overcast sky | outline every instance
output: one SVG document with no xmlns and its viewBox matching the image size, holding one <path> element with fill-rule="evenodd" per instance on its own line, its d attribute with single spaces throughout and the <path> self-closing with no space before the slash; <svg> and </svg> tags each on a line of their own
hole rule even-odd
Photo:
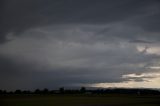
<svg viewBox="0 0 160 106">
<path fill-rule="evenodd" d="M 41 89 L 46 88 L 53 89 L 61 87 L 79 87 L 83 86 L 90 87 L 133 87 L 160 88 L 160 11 L 160 0 L 1 0 L 0 3 L 0 76 L 0 89 L 14 90 L 17 89 L 34 89 L 39 88 Z"/>
</svg>

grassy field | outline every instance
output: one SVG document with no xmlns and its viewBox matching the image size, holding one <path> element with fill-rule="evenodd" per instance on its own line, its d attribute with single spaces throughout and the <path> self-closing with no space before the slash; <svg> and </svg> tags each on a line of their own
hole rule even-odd
<svg viewBox="0 0 160 106">
<path fill-rule="evenodd" d="M 123 95 L 113 94 L 111 95 L 6 95 L 0 96 L 0 106 L 160 106 L 160 96 L 153 96 L 149 95 L 145 96 L 131 95 Z"/>
</svg>

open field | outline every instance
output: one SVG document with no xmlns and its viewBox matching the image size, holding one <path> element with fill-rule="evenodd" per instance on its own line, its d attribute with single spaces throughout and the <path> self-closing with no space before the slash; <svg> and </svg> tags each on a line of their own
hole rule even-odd
<svg viewBox="0 0 160 106">
<path fill-rule="evenodd" d="M 160 96 L 154 96 L 148 95 L 144 96 L 136 95 L 123 95 L 115 94 L 109 95 L 109 94 L 107 95 L 6 95 L 0 96 L 0 106 L 160 106 Z"/>
</svg>

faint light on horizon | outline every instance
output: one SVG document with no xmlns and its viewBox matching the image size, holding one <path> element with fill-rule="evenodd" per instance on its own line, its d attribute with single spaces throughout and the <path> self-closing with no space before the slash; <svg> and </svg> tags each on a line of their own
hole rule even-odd
<svg viewBox="0 0 160 106">
<path fill-rule="evenodd" d="M 138 45 L 137 48 L 138 51 L 141 52 L 148 54 L 153 54 L 160 55 L 160 47 L 155 46 L 151 45 L 153 46 L 149 45 L 151 46 L 145 45 L 146 46 L 142 45 Z"/>
<path fill-rule="evenodd" d="M 129 81 L 126 81 L 114 83 L 101 83 L 91 84 L 88 86 L 92 87 L 107 88 L 160 88 L 160 84 L 159 81 L 160 83 L 160 78 L 154 78 L 148 81 L 141 81 L 137 82 L 133 80 Z"/>
<path fill-rule="evenodd" d="M 143 73 L 139 75 L 135 74 L 136 73 L 131 74 L 127 74 L 122 76 L 122 79 L 130 79 L 127 81 L 118 82 L 108 83 L 109 82 L 103 83 L 99 83 L 91 84 L 90 87 L 94 87 L 107 88 L 111 88 L 109 87 L 114 88 L 160 88 L 160 73 L 155 72 L 153 73 Z M 140 78 L 143 80 L 141 81 L 136 81 L 136 78 Z"/>
<path fill-rule="evenodd" d="M 160 66 L 150 66 L 152 67 L 147 67 L 150 69 L 160 69 Z"/>
<path fill-rule="evenodd" d="M 138 75 L 136 74 L 130 74 L 122 75 L 122 78 L 137 78 L 150 77 L 160 77 L 160 73 L 155 73 L 157 72 L 153 73 L 143 73 Z"/>
</svg>

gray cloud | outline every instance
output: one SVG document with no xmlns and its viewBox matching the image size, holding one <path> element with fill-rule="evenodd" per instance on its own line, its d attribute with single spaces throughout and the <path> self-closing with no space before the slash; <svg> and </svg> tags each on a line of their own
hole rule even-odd
<svg viewBox="0 0 160 106">
<path fill-rule="evenodd" d="M 132 40 L 129 42 L 134 43 L 138 43 L 149 44 L 154 43 L 154 42 L 142 40 Z"/>
<path fill-rule="evenodd" d="M 138 51 L 136 45 L 119 39 L 116 43 L 107 41 L 105 44 L 102 40 L 94 40 L 94 44 L 91 40 L 91 43 L 87 42 L 83 42 L 84 36 L 79 37 L 79 33 L 84 33 L 78 30 L 78 31 L 73 33 L 68 29 L 65 31 L 63 30 L 66 36 L 66 39 L 59 37 L 53 37 L 48 34 L 45 36 L 45 40 L 43 37 L 37 38 L 37 36 L 25 36 L 32 33 L 30 31 L 25 33 L 22 36 L 2 45 L 0 50 L 1 58 L 1 63 L 3 63 L 1 67 L 1 74 L 2 78 L 1 83 L 2 87 L 6 89 L 9 88 L 15 89 L 18 87 L 23 89 L 44 88 L 42 87 L 54 88 L 64 86 L 73 86 L 87 84 L 106 82 L 120 82 L 129 79 L 123 79 L 121 75 L 134 73 L 139 74 L 150 71 L 146 68 L 159 59 L 159 55 L 153 54 L 146 54 L 143 52 Z M 57 30 L 52 32 L 61 35 Z M 77 41 L 77 37 L 71 37 L 74 35 L 78 36 L 79 43 Z M 46 29 L 43 29 L 42 32 L 47 30 L 48 33 L 51 33 L 50 31 Z M 37 33 L 34 29 L 34 35 Z M 10 86 L 9 82 L 13 82 Z M 69 41 L 67 38 L 71 38 Z M 10 80 L 4 80 L 8 78 Z"/>
<path fill-rule="evenodd" d="M 158 30 L 159 28 L 158 24 L 159 22 L 159 1 L 155 0 L 152 0 L 152 2 L 148 0 L 120 0 L 122 1 L 114 0 L 115 1 L 107 0 L 108 1 L 104 0 L 99 1 L 95 0 L 90 1 L 90 0 L 85 1 L 75 0 L 67 0 L 69 1 L 61 0 L 62 1 L 57 0 L 51 1 L 53 0 L 34 0 L 36 1 L 28 0 L 24 1 L 18 0 L 15 1 L 9 0 L 2 1 L 1 5 L 1 20 L 0 18 L 1 28 L 1 42 L 7 41 L 7 37 L 6 37 L 9 33 L 13 33 L 13 35 L 21 35 L 20 33 L 24 31 L 35 27 L 52 25 L 63 24 L 103 24 L 119 22 L 123 21 L 130 20 L 129 23 L 133 23 L 136 25 L 143 27 L 145 29 L 151 29 Z"/>
<path fill-rule="evenodd" d="M 133 74 L 131 73 L 140 74 L 152 71 L 145 67 L 148 67 L 156 63 L 159 63 L 160 54 L 152 53 L 148 53 L 147 50 L 152 47 L 159 45 L 159 16 L 160 12 L 159 8 L 160 2 L 157 0 L 101 0 L 102 1 L 94 0 L 22 0 L 1 0 L 0 3 L 0 14 L 1 12 L 0 21 L 0 80 L 1 88 L 6 89 L 13 89 L 20 88 L 25 89 L 42 88 L 46 87 L 51 88 L 63 86 L 73 86 L 81 84 L 86 84 L 106 82 L 119 82 L 130 79 L 124 79 L 121 77 L 125 74 Z M 138 50 L 139 46 L 143 50 Z M 136 80 L 140 82 L 140 79 Z"/>
</svg>

